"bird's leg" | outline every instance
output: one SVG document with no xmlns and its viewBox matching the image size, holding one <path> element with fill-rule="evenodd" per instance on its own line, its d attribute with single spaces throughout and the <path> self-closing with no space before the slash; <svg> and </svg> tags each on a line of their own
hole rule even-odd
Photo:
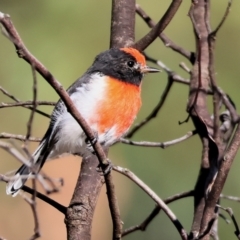
<svg viewBox="0 0 240 240">
<path fill-rule="evenodd" d="M 103 163 L 98 163 L 100 164 L 96 167 L 96 171 L 101 173 L 101 175 L 106 175 L 110 173 L 113 167 L 113 166 L 110 160 L 109 159 L 105 159 L 107 160 Z M 87 137 L 86 136 L 85 142 L 87 146 L 87 148 L 92 154 L 96 155 L 95 151 L 94 150 L 93 145 L 97 142 L 98 138 L 98 134 L 95 130 L 94 132 L 94 138 L 90 141 L 91 140 Z"/>
<path fill-rule="evenodd" d="M 86 137 L 85 142 L 87 146 L 86 147 L 91 153 L 95 155 L 95 151 L 94 150 L 93 145 L 95 145 L 98 139 L 98 134 L 95 130 L 94 133 L 94 138 L 90 140 L 88 137 Z"/>
</svg>

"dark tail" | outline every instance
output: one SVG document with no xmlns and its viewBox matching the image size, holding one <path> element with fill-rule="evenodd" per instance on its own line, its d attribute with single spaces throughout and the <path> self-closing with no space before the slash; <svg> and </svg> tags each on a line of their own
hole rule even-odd
<svg viewBox="0 0 240 240">
<path fill-rule="evenodd" d="M 13 178 L 14 179 L 9 181 L 6 187 L 6 193 L 9 195 L 16 196 L 21 189 L 24 185 L 32 173 L 29 167 L 25 165 L 22 165 L 17 171 L 14 176 Z M 34 152 L 33 157 L 33 164 L 34 170 L 38 172 L 40 170 L 48 155 L 46 151 L 46 145 L 47 145 L 45 140 L 43 140 L 40 144 L 36 151 Z"/>
<path fill-rule="evenodd" d="M 31 174 L 29 167 L 25 166 L 27 165 L 22 165 L 15 174 L 14 179 L 15 180 L 10 181 L 7 185 L 6 189 L 6 193 L 9 195 L 16 196 L 27 180 L 28 178 Z"/>
</svg>

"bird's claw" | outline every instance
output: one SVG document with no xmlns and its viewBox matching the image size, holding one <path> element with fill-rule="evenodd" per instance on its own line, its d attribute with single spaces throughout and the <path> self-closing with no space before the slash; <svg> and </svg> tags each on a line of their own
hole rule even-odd
<svg viewBox="0 0 240 240">
<path fill-rule="evenodd" d="M 112 162 L 108 159 L 106 159 L 107 163 L 108 164 L 99 164 L 96 169 L 96 171 L 100 173 L 100 175 L 105 176 L 103 175 L 108 175 L 111 171 L 113 167 L 113 166 Z"/>
<path fill-rule="evenodd" d="M 95 155 L 96 154 L 94 150 L 93 145 L 95 145 L 98 140 L 98 133 L 96 132 L 94 132 L 94 137 L 90 142 L 90 139 L 88 137 L 85 139 L 86 147 L 91 153 Z"/>
</svg>

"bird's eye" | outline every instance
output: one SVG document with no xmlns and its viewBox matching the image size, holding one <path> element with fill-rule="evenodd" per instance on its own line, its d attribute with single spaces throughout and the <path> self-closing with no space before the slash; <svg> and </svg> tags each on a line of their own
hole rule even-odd
<svg viewBox="0 0 240 240">
<path fill-rule="evenodd" d="M 128 60 L 127 65 L 132 68 L 134 65 L 134 61 L 129 61 Z"/>
</svg>

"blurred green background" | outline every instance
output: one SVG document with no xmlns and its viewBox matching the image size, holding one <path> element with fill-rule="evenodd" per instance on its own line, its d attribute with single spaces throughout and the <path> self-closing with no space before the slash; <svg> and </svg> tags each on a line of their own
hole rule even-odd
<svg viewBox="0 0 240 240">
<path fill-rule="evenodd" d="M 106 0 L 98 1 L 89 0 L 73 1 L 0 0 L 0 11 L 10 14 L 15 25 L 28 49 L 41 61 L 66 88 L 81 75 L 91 64 L 95 55 L 109 47 L 111 2 Z M 112 147 L 110 153 L 110 159 L 117 165 L 131 169 L 162 198 L 188 190 L 193 189 L 199 169 L 201 152 L 201 145 L 199 140 L 197 136 L 177 145 L 164 150 L 158 149 L 134 147 L 121 144 Z M 240 101 L 239 90 L 240 56 L 239 52 L 240 34 L 239 14 L 240 2 L 234 1 L 232 9 L 226 22 L 218 34 L 216 50 L 216 64 L 217 80 L 219 84 L 232 98 L 238 107 Z M 194 130 L 191 122 L 179 126 L 177 121 L 182 121 L 187 117 L 186 106 L 188 95 L 188 87 L 175 83 L 164 106 L 158 116 L 134 136 L 133 140 L 162 141 L 167 141 L 183 136 L 187 131 Z M 16 97 L 22 100 L 32 100 L 32 76 L 30 66 L 16 56 L 14 46 L 1 34 L 0 39 L 0 85 Z M 5 195 L 5 184 L 0 182 L 0 235 L 9 240 L 29 239 L 33 231 L 33 218 L 30 208 L 21 197 L 12 198 Z M 115 181 L 124 228 L 140 223 L 153 208 L 155 204 L 146 194 L 127 179 L 113 172 Z M 65 205 L 69 203 L 79 169 L 80 159 L 76 157 L 72 157 L 52 161 L 44 166 L 44 171 L 55 177 L 64 177 L 65 184 L 61 192 L 51 196 Z M 182 5 L 171 23 L 167 28 L 165 32 L 171 39 L 188 50 L 194 51 L 194 40 L 191 23 L 187 15 L 190 5 L 190 1 L 183 1 Z M 38 205 L 41 232 L 43 240 L 54 239 L 62 240 L 66 239 L 64 217 L 51 207 L 39 200 Z M 142 91 L 143 105 L 136 122 L 141 121 L 151 111 L 158 101 L 167 82 L 166 73 L 148 75 L 144 81 Z M 180 239 L 176 230 L 165 214 L 161 213 L 151 224 L 146 232 L 136 232 L 123 239 L 152 239 Z M 6 132 L 18 134 L 25 134 L 30 111 L 22 108 L 9 108 L 0 110 L 0 132 Z M 95 215 L 93 230 L 93 239 L 110 239 L 112 226 L 105 192 L 103 188 Z M 178 67 L 179 62 L 184 61 L 190 66 L 184 58 L 164 46 L 158 38 L 146 51 L 151 56 L 162 61 L 169 67 L 184 77 L 188 78 L 187 74 Z M 187 230 L 191 227 L 193 211 L 193 202 L 191 197 L 171 204 L 172 209 Z M 141 0 L 137 1 L 156 22 L 163 15 L 171 1 Z M 233 165 L 223 193 L 236 196 L 240 195 L 239 183 L 240 179 L 239 174 L 240 164 L 238 155 Z M 38 76 L 38 100 L 56 101 L 58 97 L 45 80 Z M 4 173 L 18 167 L 20 163 L 4 151 L 0 149 L 0 172 Z M 212 6 L 211 22 L 213 29 L 221 18 L 228 2 L 213 0 Z M 39 115 L 35 115 L 33 127 L 33 135 L 41 138 L 47 128 L 49 120 Z M 221 219 L 219 231 L 221 239 L 234 239 L 233 225 L 228 225 Z M 141 19 L 136 17 L 136 40 L 145 34 L 149 29 Z M 221 205 L 233 207 L 236 219 L 240 221 L 240 207 L 238 203 L 223 200 Z M 0 92 L 0 102 L 7 102 L 11 101 Z M 53 107 L 38 107 L 44 111 L 50 113 Z M 33 152 L 37 144 L 32 143 L 31 148 Z M 22 143 L 16 143 L 20 148 Z"/>
</svg>

